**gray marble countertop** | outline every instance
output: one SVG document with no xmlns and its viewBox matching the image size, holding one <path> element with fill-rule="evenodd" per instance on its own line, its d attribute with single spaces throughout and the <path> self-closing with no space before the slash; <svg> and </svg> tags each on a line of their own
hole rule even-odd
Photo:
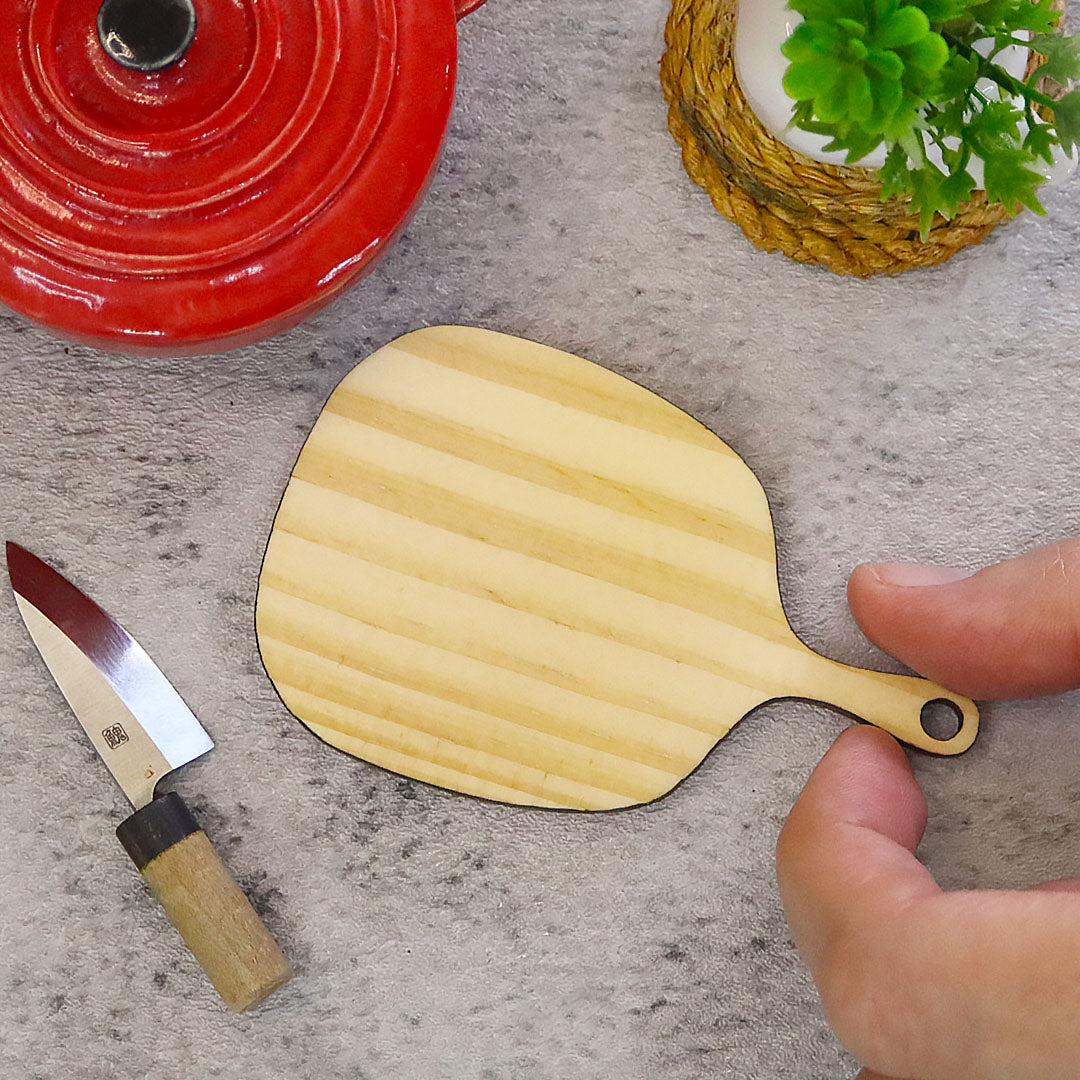
<svg viewBox="0 0 1080 1080">
<path fill-rule="evenodd" d="M 288 336 L 221 357 L 136 361 L 63 343 L 15 315 L 0 318 L 1 532 L 52 559 L 123 621 L 158 661 L 214 736 L 218 749 L 176 778 L 299 968 L 295 980 L 254 1015 L 227 1015 L 111 835 L 128 811 L 47 677 L 7 594 L 0 596 L 0 1075 L 6 1078 L 316 1078 L 323 1080 L 718 1080 L 836 1080 L 857 1071 L 833 1039 L 788 934 L 774 884 L 773 847 L 788 807 L 844 721 L 814 704 L 776 703 L 754 714 L 670 797 L 646 809 L 602 817 L 551 815 L 490 805 L 402 780 L 326 748 L 286 712 L 261 669 L 251 617 L 261 556 L 278 500 L 306 432 L 338 380 L 376 346 L 425 323 L 466 322 L 537 339 L 604 364 L 663 394 L 720 433 L 758 472 L 776 513 L 782 590 L 792 624 L 811 646 L 842 661 L 899 670 L 861 637 L 844 603 L 846 574 L 863 559 L 932 559 L 972 567 L 1078 531 L 1080 216 L 1073 182 L 1048 194 L 1048 218 L 1023 217 L 943 268 L 888 280 L 848 281 L 757 252 L 684 175 L 658 86 L 664 0 L 583 5 L 575 0 L 493 0 L 461 25 L 461 82 L 443 165 L 427 200 L 399 244 L 361 286 Z M 914 759 L 932 811 L 922 856 L 946 886 L 997 887 L 1077 873 L 1080 851 L 1076 696 L 989 706 L 978 745 L 960 760 Z"/>
</svg>

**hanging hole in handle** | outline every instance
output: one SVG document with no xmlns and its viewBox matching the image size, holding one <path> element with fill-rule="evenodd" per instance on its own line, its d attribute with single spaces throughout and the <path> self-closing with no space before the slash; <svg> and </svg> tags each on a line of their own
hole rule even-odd
<svg viewBox="0 0 1080 1080">
<path fill-rule="evenodd" d="M 945 743 L 956 737 L 962 729 L 964 717 L 962 712 L 956 704 L 948 699 L 939 698 L 928 702 L 922 707 L 920 719 L 923 730 L 932 739 Z"/>
</svg>

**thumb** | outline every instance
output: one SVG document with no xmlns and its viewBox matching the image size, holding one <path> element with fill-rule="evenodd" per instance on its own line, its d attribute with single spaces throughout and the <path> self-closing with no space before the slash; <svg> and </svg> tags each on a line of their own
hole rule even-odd
<svg viewBox="0 0 1080 1080">
<path fill-rule="evenodd" d="M 848 599 L 855 618 L 871 641 L 921 674 L 970 697 L 985 699 L 1013 698 L 1063 692 L 1080 686 L 1080 538 L 1045 547 L 967 575 L 962 571 L 912 564 L 870 564 L 857 567 L 848 584 Z"/>
</svg>

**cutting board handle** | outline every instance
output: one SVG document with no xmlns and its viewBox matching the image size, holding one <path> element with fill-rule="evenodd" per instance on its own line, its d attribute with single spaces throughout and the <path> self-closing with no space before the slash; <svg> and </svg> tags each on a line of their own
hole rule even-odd
<svg viewBox="0 0 1080 1080">
<path fill-rule="evenodd" d="M 289 963 L 179 795 L 171 792 L 141 808 L 117 828 L 117 835 L 228 1008 L 238 1013 L 255 1006 L 287 981 L 293 972 Z"/>
<path fill-rule="evenodd" d="M 459 20 L 476 9 L 483 4 L 487 0 L 455 0 L 455 6 L 457 19 Z"/>
<path fill-rule="evenodd" d="M 923 678 L 875 672 L 853 667 L 810 653 L 809 669 L 802 672 L 804 690 L 797 695 L 825 702 L 883 729 L 909 745 L 941 755 L 958 755 L 971 747 L 978 733 L 979 711 L 974 702 Z M 934 708 L 953 713 L 957 730 L 947 738 L 936 738 L 928 729 L 923 719 L 931 719 Z"/>
</svg>

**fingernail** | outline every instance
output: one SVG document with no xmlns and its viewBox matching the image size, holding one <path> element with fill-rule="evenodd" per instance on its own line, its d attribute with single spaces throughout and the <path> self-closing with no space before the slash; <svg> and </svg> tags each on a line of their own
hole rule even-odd
<svg viewBox="0 0 1080 1080">
<path fill-rule="evenodd" d="M 925 564 L 903 563 L 884 563 L 882 564 L 869 564 L 868 568 L 880 582 L 888 585 L 907 587 L 923 587 L 949 584 L 971 577 L 973 572 L 957 568 Z"/>
</svg>

